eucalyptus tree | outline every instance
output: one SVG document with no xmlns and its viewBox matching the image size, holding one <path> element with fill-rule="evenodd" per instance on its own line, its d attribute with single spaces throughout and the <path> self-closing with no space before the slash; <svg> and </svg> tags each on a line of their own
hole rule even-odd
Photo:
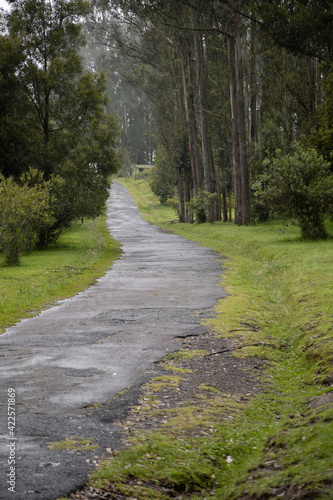
<svg viewBox="0 0 333 500">
<path fill-rule="evenodd" d="M 123 9 L 129 14 L 131 19 L 146 19 L 155 29 L 158 25 L 165 48 L 165 57 L 173 62 L 170 66 L 173 78 L 174 92 L 178 92 L 179 115 L 184 123 L 183 127 L 187 134 L 188 140 L 192 174 L 191 183 L 193 187 L 191 195 L 195 197 L 202 186 L 209 193 L 221 193 L 221 176 L 217 169 L 218 165 L 215 150 L 223 150 L 227 153 L 227 146 L 219 147 L 215 141 L 222 136 L 213 132 L 214 114 L 218 106 L 210 97 L 210 76 L 208 72 L 211 67 L 208 55 L 208 38 L 211 33 L 218 33 L 214 43 L 219 42 L 223 50 L 225 46 L 225 39 L 229 39 L 229 65 L 233 78 L 231 87 L 232 119 L 234 130 L 231 143 L 235 200 L 237 208 L 235 222 L 239 224 L 247 223 L 250 217 L 249 196 L 249 185 L 245 130 L 244 100 L 242 74 L 242 53 L 240 41 L 240 18 L 237 12 L 238 5 L 235 1 L 232 9 L 223 2 L 219 3 L 213 1 L 205 2 L 198 0 L 165 3 L 158 0 L 153 0 L 142 2 L 134 2 L 127 0 L 120 3 Z M 214 221 L 220 218 L 220 203 L 212 203 L 207 211 L 207 220 Z M 227 145 L 230 139 L 227 134 L 223 139 Z M 225 73 L 229 72 L 228 65 L 221 68 Z M 226 131 L 225 125 L 219 129 Z M 230 82 L 225 82 L 228 89 Z M 223 65 L 227 61 L 223 57 Z M 228 159 L 226 165 L 231 164 Z M 231 96 L 227 96 L 228 102 Z"/>
<path fill-rule="evenodd" d="M 198 193 L 198 189 L 204 185 L 209 191 L 214 180 L 210 180 L 210 171 L 213 167 L 213 163 L 207 159 L 211 156 L 207 141 L 207 126 L 202 127 L 202 123 L 206 123 L 204 108 L 200 115 L 196 108 L 199 99 L 198 95 L 197 66 L 193 63 L 194 43 L 192 27 L 185 8 L 171 1 L 168 5 L 155 7 L 154 2 L 125 2 L 117 2 L 117 9 L 112 11 L 113 16 L 108 28 L 110 36 L 109 47 L 116 43 L 122 57 L 126 58 L 128 62 L 122 73 L 126 75 L 126 82 L 130 83 L 143 91 L 152 104 L 154 124 L 158 141 L 174 160 L 178 179 L 177 186 L 181 219 L 187 219 L 186 203 Z M 175 160 L 176 156 L 172 152 L 184 148 L 184 139 L 190 154 L 190 176 L 186 163 L 182 164 Z M 201 135 L 205 146 L 205 162 L 201 158 L 198 130 L 205 132 Z M 188 25 L 188 33 L 180 27 L 183 23 Z M 198 58 L 202 51 L 202 42 L 199 41 Z M 120 17 L 117 11 L 120 4 L 123 10 Z M 202 93 L 201 98 L 203 103 L 206 96 Z M 179 155 L 179 158 L 184 158 L 188 155 Z M 173 25 L 169 26 L 170 21 Z"/>
<path fill-rule="evenodd" d="M 163 146 L 163 165 L 167 155 L 175 165 L 181 220 L 191 220 L 186 211 L 188 201 L 204 189 L 210 194 L 218 194 L 204 214 L 210 222 L 220 218 L 219 201 L 222 197 L 223 220 L 229 219 L 230 212 L 227 208 L 226 193 L 232 183 L 233 188 L 236 224 L 247 224 L 251 218 L 249 186 L 268 165 L 262 161 L 273 154 L 277 148 L 288 154 L 293 145 L 317 126 L 317 131 L 314 135 L 328 156 L 331 145 L 331 117 L 329 101 L 330 88 L 330 65 L 332 49 L 331 1 L 324 2 L 299 0 L 295 2 L 250 0 L 173 0 L 166 2 L 159 0 L 121 0 L 110 2 L 97 0 L 93 3 L 108 15 L 108 53 L 114 52 L 113 62 L 116 74 L 119 69 L 119 62 L 127 83 L 142 91 L 151 103 L 150 119 L 154 126 L 157 142 Z M 184 162 L 180 169 L 173 151 L 180 151 L 187 143 L 187 155 L 178 156 L 189 159 L 190 170 Z M 326 105 L 322 109 L 318 123 L 318 111 L 325 99 Z M 321 81 L 325 75 L 326 95 Z M 325 40 L 321 40 L 319 33 L 325 33 Z M 124 127 L 127 135 L 127 122 Z"/>
<path fill-rule="evenodd" d="M 285 2 L 281 0 L 273 0 L 269 2 L 252 0 L 253 14 L 258 21 L 260 32 L 271 39 L 271 48 L 279 47 L 281 53 L 288 61 L 288 65 L 283 69 L 288 79 L 286 85 L 289 94 L 299 105 L 295 127 L 298 131 L 302 128 L 302 133 L 308 135 L 311 128 L 316 128 L 317 112 L 321 105 L 329 96 L 331 92 L 324 91 L 325 81 L 329 82 L 333 59 L 333 19 L 332 12 L 333 4 L 332 0 L 297 0 L 293 2 Z M 296 75 L 300 75 L 298 81 Z"/>
<path fill-rule="evenodd" d="M 123 145 L 128 157 L 133 161 L 143 159 L 152 164 L 156 156 L 158 141 L 160 151 L 165 150 L 173 157 L 173 151 L 177 150 L 183 134 L 182 115 L 182 98 L 179 92 L 180 83 L 179 79 L 181 64 L 175 57 L 175 46 L 172 34 L 166 31 L 158 16 L 150 17 L 136 5 L 136 12 L 125 10 L 119 11 L 119 4 L 112 4 L 106 10 L 104 4 L 95 11 L 94 27 L 95 39 L 106 46 L 103 62 L 113 85 L 112 93 L 118 95 L 118 113 L 123 117 L 122 128 Z M 181 187 L 184 183 L 183 167 L 178 164 L 178 190 L 181 198 L 184 193 Z M 179 203 L 184 207 L 187 199 Z M 90 23 L 89 30 L 93 31 Z"/>
<path fill-rule="evenodd" d="M 269 161 L 274 156 L 277 149 L 286 155 L 284 162 L 288 165 L 288 159 L 298 141 L 302 143 L 305 149 L 312 145 L 329 160 L 332 160 L 333 140 L 331 101 L 333 30 L 332 1 L 309 1 L 299 0 L 292 2 L 277 0 L 266 2 L 256 0 L 251 2 L 251 22 L 256 24 L 255 35 L 251 41 L 251 57 L 255 54 L 256 66 L 262 71 L 252 72 L 251 86 L 257 93 L 257 135 L 251 158 L 252 177 L 255 182 L 259 172 L 265 172 L 267 181 L 273 183 L 274 171 L 279 164 Z M 267 216 L 267 207 L 262 207 L 260 193 L 256 192 L 254 200 L 259 200 L 259 210 Z M 282 175 L 286 176 L 286 183 L 290 181 L 286 169 L 278 174 L 282 183 Z M 295 155 L 295 162 L 300 161 L 299 169 L 302 169 L 301 155 Z M 297 212 L 297 202 L 293 196 L 289 201 L 289 208 L 294 201 Z M 318 189 L 317 196 L 321 200 L 321 194 Z M 270 207 L 274 211 L 273 203 L 269 203 Z M 277 196 L 273 201 L 278 205 Z"/>
</svg>

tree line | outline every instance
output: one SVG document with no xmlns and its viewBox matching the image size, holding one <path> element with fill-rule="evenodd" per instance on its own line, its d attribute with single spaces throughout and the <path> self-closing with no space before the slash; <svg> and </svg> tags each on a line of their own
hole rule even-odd
<svg viewBox="0 0 333 500">
<path fill-rule="evenodd" d="M 89 26 L 90 32 L 101 48 L 103 65 L 114 84 L 112 92 L 116 95 L 117 111 L 122 118 L 122 145 L 129 162 L 135 163 L 138 156 L 154 163 L 152 186 L 163 202 L 173 197 L 176 188 L 178 213 L 180 221 L 229 221 L 234 207 L 234 222 L 239 225 L 265 220 L 275 213 L 291 216 L 297 220 L 305 237 L 325 236 L 324 218 L 332 213 L 332 160 L 333 4 L 331 0 L 260 1 L 226 0 L 124 0 L 114 1 L 96 0 Z M 141 109 L 141 130 L 137 126 L 137 109 Z M 138 155 L 137 142 L 146 150 Z"/>
<path fill-rule="evenodd" d="M 180 221 L 233 221 L 239 225 L 266 220 L 275 213 L 295 217 L 305 237 L 326 237 L 325 218 L 332 214 L 333 183 L 332 179 L 333 107 L 333 51 L 332 0 L 273 0 L 269 2 L 256 0 L 9 0 L 10 10 L 0 14 L 0 244 L 8 263 L 17 261 L 20 251 L 54 241 L 72 221 L 86 217 L 96 217 L 104 211 L 111 175 L 121 167 L 125 176 L 133 163 L 154 164 L 151 186 L 162 202 L 175 203 Z"/>
<path fill-rule="evenodd" d="M 37 244 L 47 244 L 56 240 L 63 229 L 69 226 L 72 221 L 85 217 L 93 218 L 103 213 L 110 183 L 110 174 L 115 173 L 121 165 L 117 141 L 119 126 L 117 119 L 107 111 L 107 80 L 105 72 L 87 67 L 82 51 L 87 39 L 83 22 L 92 11 L 91 2 L 80 0 L 11 0 L 9 12 L 1 12 L 0 56 L 0 247 L 5 254 L 7 263 L 17 262 L 21 250 L 30 250 Z"/>
</svg>

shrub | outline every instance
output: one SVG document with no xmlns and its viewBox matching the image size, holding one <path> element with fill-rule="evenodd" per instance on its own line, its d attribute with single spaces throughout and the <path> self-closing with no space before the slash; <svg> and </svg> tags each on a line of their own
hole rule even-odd
<svg viewBox="0 0 333 500">
<path fill-rule="evenodd" d="M 149 181 L 151 176 L 151 171 L 148 169 L 144 169 L 144 170 L 137 172 L 136 171 L 133 175 L 133 178 L 136 180 L 142 180 Z"/>
<path fill-rule="evenodd" d="M 160 147 L 157 153 L 155 164 L 151 172 L 150 186 L 153 192 L 159 199 L 161 204 L 165 204 L 168 199 L 174 197 L 175 191 L 175 187 L 177 183 L 177 177 L 176 170 L 174 164 L 174 158 L 167 153 L 166 148 Z"/>
<path fill-rule="evenodd" d="M 177 198 L 173 197 L 172 198 L 168 198 L 165 203 L 166 206 L 170 206 L 175 212 L 177 215 L 178 213 L 178 209 L 179 203 Z"/>
<path fill-rule="evenodd" d="M 7 179 L 0 173 L 0 248 L 4 252 L 6 263 L 9 265 L 17 262 L 21 251 L 31 251 L 37 243 L 40 229 L 52 223 L 53 220 L 50 211 L 50 197 L 48 189 L 48 183 L 43 182 L 42 175 L 37 170 L 32 169 L 27 173 L 20 178 L 21 183 L 16 183 L 12 177 Z"/>
<path fill-rule="evenodd" d="M 212 193 L 208 192 L 203 189 L 199 189 L 197 197 L 193 197 L 191 201 L 187 203 L 188 208 L 195 213 L 197 222 L 201 223 L 206 222 L 206 213 L 212 206 L 215 202 L 217 195 L 216 193 Z"/>
<path fill-rule="evenodd" d="M 273 213 L 280 216 L 293 218 L 295 222 L 301 229 L 303 238 L 322 238 L 327 236 L 324 224 L 326 217 L 333 212 L 333 176 L 330 172 L 330 163 L 326 162 L 314 149 L 304 151 L 298 146 L 294 154 L 283 156 L 279 151 L 273 160 L 265 160 L 265 166 L 269 168 L 257 184 L 257 195 L 262 194 L 263 200 L 267 202 Z"/>
</svg>

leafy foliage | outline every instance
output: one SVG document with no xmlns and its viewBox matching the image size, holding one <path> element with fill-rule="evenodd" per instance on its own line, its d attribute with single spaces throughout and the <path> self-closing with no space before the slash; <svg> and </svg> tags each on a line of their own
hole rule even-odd
<svg viewBox="0 0 333 500">
<path fill-rule="evenodd" d="M 4 33 L 0 40 L 0 89 L 0 116 L 2 123 L 0 130 L 0 169 L 5 177 L 13 175 L 16 179 L 32 165 L 44 173 L 46 181 L 54 176 L 61 176 L 64 183 L 52 185 L 52 200 L 53 224 L 40 232 L 40 242 L 54 241 L 73 220 L 83 217 L 96 217 L 103 212 L 109 188 L 109 175 L 118 171 L 120 160 L 117 150 L 117 137 L 119 130 L 115 119 L 107 114 L 106 75 L 102 72 L 86 72 L 80 51 L 85 41 L 82 25 L 83 17 L 91 11 L 90 3 L 84 0 L 56 1 L 52 2 L 26 0 L 25 2 L 11 1 L 11 12 L 6 17 Z"/>
<path fill-rule="evenodd" d="M 217 195 L 216 193 L 209 193 L 203 189 L 199 189 L 197 196 L 193 197 L 191 201 L 187 205 L 189 209 L 193 211 L 196 215 L 196 220 L 201 223 L 206 221 L 206 213 L 209 209 L 215 202 Z"/>
<path fill-rule="evenodd" d="M 53 220 L 50 209 L 50 200 L 49 187 L 52 181 L 44 182 L 41 174 L 31 168 L 29 172 L 21 177 L 21 184 L 16 183 L 12 177 L 7 179 L 0 173 L 0 247 L 5 255 L 6 263 L 10 265 L 18 261 L 21 250 L 31 251 L 37 243 L 39 232 L 52 224 Z"/>
<path fill-rule="evenodd" d="M 54 186 L 54 200 L 52 207 L 55 217 L 54 223 L 45 234 L 41 235 L 41 242 L 46 243 L 55 241 L 63 229 L 69 226 L 73 220 L 85 218 L 94 218 L 102 214 L 105 208 L 105 203 L 109 195 L 110 175 L 116 172 L 120 165 L 120 156 L 117 151 L 117 145 L 118 123 L 114 118 L 103 113 L 99 117 L 93 118 L 84 128 L 78 129 L 76 135 L 69 134 L 67 146 L 68 150 L 67 158 L 54 169 L 64 181 L 63 185 Z M 66 140 L 63 145 L 66 147 Z"/>
<path fill-rule="evenodd" d="M 323 60 L 332 60 L 333 54 L 333 39 L 331 27 L 332 18 L 331 9 L 331 2 L 326 0 L 312 0 L 310 1 L 298 0 L 291 2 L 287 2 L 280 0 L 270 0 L 270 2 L 263 1 L 259 2 L 254 2 L 256 11 L 260 14 L 262 27 L 268 32 L 279 45 L 284 46 L 296 53 L 306 54 L 313 57 L 317 57 Z"/>
<path fill-rule="evenodd" d="M 162 204 L 166 203 L 167 199 L 171 198 L 175 195 L 176 177 L 176 171 L 172 163 L 172 158 L 165 148 L 160 147 L 158 151 L 157 156 L 154 167 L 151 172 L 151 179 L 150 186 L 154 194 L 159 197 L 160 201 Z"/>
<path fill-rule="evenodd" d="M 303 238 L 321 238 L 327 236 L 324 224 L 326 216 L 333 213 L 333 176 L 330 172 L 330 164 L 323 159 L 314 149 L 306 151 L 298 147 L 293 154 L 283 156 L 278 152 L 276 157 L 272 161 L 266 160 L 267 173 L 263 174 L 257 184 L 256 196 L 262 196 L 275 214 L 294 218 L 301 229 Z"/>
<path fill-rule="evenodd" d="M 34 141 L 37 125 L 32 104 L 24 92 L 15 74 L 16 68 L 20 64 L 22 56 L 17 39 L 14 39 L 0 35 L 0 143 L 0 170 L 7 177 L 12 174 L 18 179 L 21 174 L 29 168 L 29 160 L 27 151 L 30 150 L 30 165 L 31 163 L 31 154 L 35 150 Z"/>
<path fill-rule="evenodd" d="M 328 161 L 332 161 L 333 157 L 333 80 L 333 63 L 326 75 L 325 80 L 323 85 L 326 97 L 325 100 L 318 110 L 318 122 L 317 127 L 313 129 L 309 141 Z"/>
</svg>

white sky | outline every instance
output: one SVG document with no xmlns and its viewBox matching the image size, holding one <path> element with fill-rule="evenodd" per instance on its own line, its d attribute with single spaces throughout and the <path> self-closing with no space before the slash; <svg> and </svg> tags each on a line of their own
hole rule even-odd
<svg viewBox="0 0 333 500">
<path fill-rule="evenodd" d="M 0 0 L 0 7 L 3 8 L 8 9 L 9 5 L 8 4 L 5 0 Z"/>
</svg>

